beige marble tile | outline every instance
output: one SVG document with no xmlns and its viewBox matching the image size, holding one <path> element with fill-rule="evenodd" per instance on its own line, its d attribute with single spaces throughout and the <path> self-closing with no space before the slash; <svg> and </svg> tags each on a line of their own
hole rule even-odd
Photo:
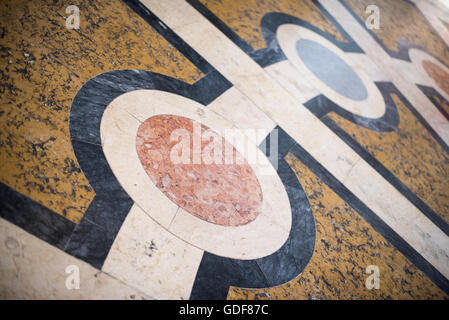
<svg viewBox="0 0 449 320">
<path fill-rule="evenodd" d="M 186 2 L 182 1 L 176 2 L 170 1 L 158 1 L 157 5 L 156 7 L 154 2 L 150 0 L 140 0 L 140 2 L 150 9 L 154 13 L 172 29 L 185 26 L 193 23 L 197 22 L 197 15 L 190 14 L 191 8 Z M 175 5 L 177 10 L 173 10 Z M 162 19 L 160 18 L 165 17 Z"/>
<path fill-rule="evenodd" d="M 33 236 L 0 217 L 0 299 L 120 299 L 151 299 L 151 297 L 105 273 L 70 255 Z M 78 267 L 80 276 L 79 289 L 67 289 L 66 282 L 71 273 L 66 273 L 66 268 L 72 265 Z"/>
<path fill-rule="evenodd" d="M 261 143 L 264 138 L 268 134 L 275 128 L 276 124 L 249 99 L 234 87 L 232 87 L 225 92 L 206 107 L 215 112 L 231 122 L 234 127 L 244 130 L 246 129 L 266 131 L 265 136 L 260 135 L 256 135 L 256 140 L 254 141 L 257 145 Z"/>
<path fill-rule="evenodd" d="M 181 240 L 159 225 L 135 204 L 128 214 L 112 246 L 103 266 L 102 270 L 128 284 L 157 299 L 188 299 L 193 285 L 197 271 L 203 255 L 203 251 Z"/>
<path fill-rule="evenodd" d="M 378 82 L 387 81 L 391 81 L 389 76 L 370 59 L 366 54 L 354 53 L 345 52 L 346 57 L 355 65 L 360 68 L 361 68 L 371 81 Z"/>
<path fill-rule="evenodd" d="M 392 59 L 392 61 L 395 65 L 395 68 L 400 71 L 403 75 L 405 77 L 410 81 L 416 84 L 429 86 L 433 86 L 434 84 L 432 80 L 425 74 L 416 69 L 416 67 L 414 63 L 406 61 L 399 59 Z"/>
<path fill-rule="evenodd" d="M 304 103 L 317 96 L 322 93 L 319 90 L 310 85 L 310 84 L 305 77 L 301 76 L 294 66 L 289 60 L 285 60 L 271 65 L 265 68 L 266 71 L 270 76 L 272 78 L 282 85 L 284 89 L 288 91 L 299 103 Z"/>
<path fill-rule="evenodd" d="M 229 80 L 245 95 L 250 99 L 274 121 L 279 125 L 338 179 L 345 182 L 346 187 L 356 195 L 365 201 L 370 201 L 369 206 L 381 219 L 387 219 L 386 212 L 373 205 L 384 202 L 392 203 L 387 215 L 393 215 L 404 210 L 418 215 L 417 224 L 429 237 L 408 237 L 410 245 L 421 252 L 432 252 L 433 256 L 426 255 L 430 262 L 449 279 L 449 274 L 447 267 L 446 258 L 449 254 L 449 248 L 443 246 L 447 243 L 447 236 L 432 224 L 420 223 L 426 219 L 422 213 L 400 194 L 384 179 L 331 131 L 315 117 L 279 84 L 275 81 L 262 69 L 202 16 L 192 8 L 183 8 L 185 2 L 174 0 L 169 2 L 173 11 L 182 8 L 187 15 L 195 15 L 195 23 L 183 28 L 174 28 L 178 35 L 182 38 Z M 344 28 L 350 29 L 354 25 L 354 30 L 345 30 L 359 42 L 363 42 L 362 49 L 371 51 L 369 57 L 377 54 L 376 59 L 390 58 L 341 5 L 335 1 L 320 1 L 333 14 L 337 11 L 339 16 L 345 17 L 341 22 Z M 154 0 L 148 0 L 144 3 L 150 6 L 151 10 L 163 20 L 167 11 Z M 381 194 L 373 192 L 368 198 L 362 189 L 365 184 L 373 184 L 373 191 L 380 187 L 385 191 Z M 405 223 L 390 225 L 398 233 L 414 232 Z M 355 162 L 366 178 L 362 182 L 352 170 Z M 434 127 L 440 123 L 433 118 L 432 125 L 442 137 L 446 136 L 443 127 Z M 326 152 L 316 145 L 328 146 L 334 148 L 335 152 L 330 158 L 326 156 L 332 152 Z M 342 159 L 342 166 L 335 165 L 334 158 L 349 159 L 346 165 Z M 386 75 L 393 79 L 391 72 Z M 177 26 L 168 24 L 172 28 Z"/>
</svg>

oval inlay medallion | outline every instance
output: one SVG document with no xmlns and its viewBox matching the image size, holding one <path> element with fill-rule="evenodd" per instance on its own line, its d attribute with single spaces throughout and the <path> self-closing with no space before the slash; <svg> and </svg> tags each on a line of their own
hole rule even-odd
<svg viewBox="0 0 449 320">
<path fill-rule="evenodd" d="M 146 172 L 155 185 L 171 200 L 191 214 L 208 222 L 226 226 L 235 226 L 247 224 L 256 218 L 262 208 L 262 192 L 255 173 L 246 161 L 229 164 L 225 164 L 225 150 L 233 150 L 233 154 L 241 157 L 237 150 L 223 138 L 205 126 L 193 120 L 184 117 L 172 115 L 158 115 L 148 119 L 139 126 L 136 141 L 138 156 Z M 221 143 L 221 152 L 213 153 L 210 143 L 215 142 Z M 214 162 L 204 160 L 206 153 L 213 155 Z M 212 134 L 212 138 L 206 134 Z"/>
<path fill-rule="evenodd" d="M 296 45 L 297 52 L 301 59 L 309 70 L 326 85 L 341 95 L 353 100 L 360 101 L 364 100 L 368 98 L 368 93 L 366 88 L 361 79 L 347 63 L 337 55 L 327 48 L 319 43 L 315 41 L 307 39 L 300 39 Z"/>
</svg>

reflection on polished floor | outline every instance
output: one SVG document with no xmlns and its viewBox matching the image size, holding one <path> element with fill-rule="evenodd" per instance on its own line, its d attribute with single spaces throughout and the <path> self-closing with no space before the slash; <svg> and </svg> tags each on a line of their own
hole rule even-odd
<svg viewBox="0 0 449 320">
<path fill-rule="evenodd" d="M 449 6 L 438 0 L 139 0 L 81 1 L 74 7 L 70 1 L 31 0 L 7 0 L 0 2 L 0 299 L 449 299 Z"/>
</svg>

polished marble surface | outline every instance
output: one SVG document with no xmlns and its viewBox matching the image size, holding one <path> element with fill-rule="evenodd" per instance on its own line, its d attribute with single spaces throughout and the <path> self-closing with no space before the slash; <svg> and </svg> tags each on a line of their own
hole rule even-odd
<svg viewBox="0 0 449 320">
<path fill-rule="evenodd" d="M 236 226 L 246 224 L 254 220 L 260 212 L 262 204 L 262 192 L 258 181 L 254 173 L 244 157 L 233 146 L 217 133 L 195 121 L 186 118 L 169 115 L 160 115 L 148 119 L 140 125 L 137 134 L 136 142 L 138 154 L 144 168 L 153 182 L 168 198 L 187 211 L 203 220 L 225 226 Z"/>
<path fill-rule="evenodd" d="M 35 1 L 3 1 L 0 29 L 1 98 L 0 119 L 0 299 L 438 299 L 449 299 L 449 30 L 449 8 L 427 0 L 299 0 L 264 1 L 204 0 L 116 0 L 80 3 L 81 27 L 72 31 L 65 27 L 67 2 Z M 76 265 L 81 270 L 80 291 L 66 288 L 66 267 Z M 367 29 L 365 7 L 375 4 L 380 8 L 380 29 Z M 380 288 L 367 288 L 367 267 L 375 265 L 380 271 Z M 243 158 L 241 162 L 226 164 L 224 148 Z M 236 131 L 241 142 L 227 138 L 226 130 Z M 185 152 L 191 162 L 176 161 Z"/>
</svg>

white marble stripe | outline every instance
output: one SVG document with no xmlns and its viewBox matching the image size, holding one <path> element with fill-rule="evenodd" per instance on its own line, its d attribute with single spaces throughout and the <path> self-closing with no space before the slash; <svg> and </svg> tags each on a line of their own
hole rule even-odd
<svg viewBox="0 0 449 320">
<path fill-rule="evenodd" d="M 351 14 L 340 2 L 332 0 L 320 0 L 320 2 L 325 8 L 357 43 L 365 52 L 371 60 L 379 66 L 383 66 L 382 70 L 388 75 L 393 83 L 401 92 L 406 94 L 409 101 L 441 138 L 447 144 L 449 144 L 449 123 L 445 118 L 418 87 L 403 75 L 395 62 L 371 36 L 355 19 Z"/>
<path fill-rule="evenodd" d="M 276 122 L 337 178 L 345 183 L 346 187 L 358 197 L 384 221 L 447 278 L 449 278 L 449 238 L 415 207 L 310 112 L 289 94 L 258 65 L 192 7 L 184 1 L 180 0 L 165 1 L 143 0 L 143 3 L 220 72 L 272 119 Z"/>
<path fill-rule="evenodd" d="M 135 204 L 128 214 L 114 242 L 104 263 L 102 270 L 125 282 L 158 299 L 189 299 L 197 271 L 203 255 L 203 251 L 179 239 L 158 224 Z"/>
<path fill-rule="evenodd" d="M 74 299 L 78 300 L 105 299 L 152 299 L 150 295 L 143 294 L 142 291 L 136 289 L 76 258 L 34 236 L 0 217 L 0 299 L 24 299 L 28 300 L 41 299 L 54 299 L 63 300 Z M 70 266 L 79 268 L 79 289 L 68 289 L 66 283 L 70 276 L 75 277 L 74 269 L 67 269 L 71 273 L 66 273 L 66 268 Z"/>
<path fill-rule="evenodd" d="M 206 107 L 208 110 L 212 110 L 227 120 L 231 122 L 235 127 L 243 130 L 247 129 L 256 130 L 260 130 L 269 134 L 277 125 L 249 99 L 234 87 L 232 87 L 226 91 Z M 257 146 L 265 139 L 266 135 L 257 135 L 255 142 Z M 248 136 L 249 139 L 253 137 Z"/>
</svg>

